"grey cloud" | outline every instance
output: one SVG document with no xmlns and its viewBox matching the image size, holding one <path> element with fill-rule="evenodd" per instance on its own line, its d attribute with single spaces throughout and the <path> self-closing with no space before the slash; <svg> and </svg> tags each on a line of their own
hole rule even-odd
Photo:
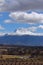
<svg viewBox="0 0 43 65">
<path fill-rule="evenodd" d="M 29 9 L 33 10 L 37 10 L 35 9 L 40 10 L 38 9 L 43 10 L 43 0 L 39 1 L 41 0 L 4 0 L 4 3 L 3 0 L 2 1 L 3 4 L 0 8 L 0 10 L 3 11 L 20 11 L 31 10 Z"/>
</svg>

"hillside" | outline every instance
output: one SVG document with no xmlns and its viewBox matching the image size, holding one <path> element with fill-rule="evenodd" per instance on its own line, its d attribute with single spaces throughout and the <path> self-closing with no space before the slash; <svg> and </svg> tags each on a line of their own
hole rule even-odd
<svg viewBox="0 0 43 65">
<path fill-rule="evenodd" d="M 39 36 L 27 35 L 3 35 L 5 36 L 0 36 L 0 44 L 4 44 L 17 45 L 24 45 L 29 46 L 27 45 L 32 46 L 43 46 L 43 36 Z"/>
</svg>

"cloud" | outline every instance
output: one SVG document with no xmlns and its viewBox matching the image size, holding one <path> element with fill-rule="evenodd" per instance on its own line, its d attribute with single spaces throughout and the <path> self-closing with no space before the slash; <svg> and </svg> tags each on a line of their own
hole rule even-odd
<svg viewBox="0 0 43 65">
<path fill-rule="evenodd" d="M 16 30 L 16 32 L 20 31 L 21 33 L 24 32 L 25 32 L 25 33 L 29 31 L 34 32 L 37 30 L 37 27 L 31 26 L 33 27 L 24 28 L 20 28 Z"/>
<path fill-rule="evenodd" d="M 41 13 L 33 12 L 29 13 L 23 12 L 11 12 L 11 14 L 9 15 L 12 19 L 17 21 L 18 22 L 23 22 L 26 23 L 24 22 L 29 23 L 43 23 L 43 14 Z"/>
<path fill-rule="evenodd" d="M 0 6 L 2 6 L 4 4 L 5 0 L 0 0 Z"/>
<path fill-rule="evenodd" d="M 39 32 L 36 32 L 37 30 L 41 28 L 42 30 L 42 25 L 38 25 L 40 26 L 35 26 L 37 27 L 33 26 L 26 28 L 19 28 L 15 30 L 17 31 L 13 32 L 7 34 L 10 35 L 28 35 L 39 36 L 43 36 L 43 31 L 41 34 L 39 30 Z"/>
<path fill-rule="evenodd" d="M 0 25 L 0 30 L 4 30 L 5 28 L 4 27 Z"/>
<path fill-rule="evenodd" d="M 36 31 L 38 27 L 32 26 L 33 27 L 23 28 L 21 28 L 25 31 L 29 31 L 34 32 Z"/>
<path fill-rule="evenodd" d="M 17 29 L 16 32 L 12 32 L 7 34 L 10 35 L 28 35 L 39 36 L 43 36 L 43 33 L 37 33 L 32 31 L 27 28 L 19 28 L 21 29 Z"/>
<path fill-rule="evenodd" d="M 7 33 L 0 32 L 0 36 L 3 36 Z"/>
<path fill-rule="evenodd" d="M 0 4 L 1 8 L 0 6 L 0 11 L 19 11 L 32 10 L 43 10 L 43 0 L 0 0 Z"/>
<path fill-rule="evenodd" d="M 40 25 L 37 27 L 43 29 L 43 25 Z"/>
<path fill-rule="evenodd" d="M 34 27 L 36 26 L 30 26 L 32 27 L 24 28 L 19 28 L 17 29 L 13 32 L 3 32 L 5 33 L 1 32 L 0 31 L 0 36 L 9 35 L 14 35 L 12 36 L 17 35 L 28 35 L 39 36 L 43 36 L 43 33 L 38 32 L 40 33 L 35 32 L 39 29 L 37 28 L 41 28 L 38 26 Z"/>
<path fill-rule="evenodd" d="M 6 23 L 12 23 L 12 20 L 8 19 L 8 20 L 3 21 Z"/>
</svg>

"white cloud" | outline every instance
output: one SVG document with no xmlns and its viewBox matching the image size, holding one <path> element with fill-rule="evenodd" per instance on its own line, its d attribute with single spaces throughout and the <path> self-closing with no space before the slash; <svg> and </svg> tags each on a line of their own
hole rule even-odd
<svg viewBox="0 0 43 65">
<path fill-rule="evenodd" d="M 0 32 L 0 36 L 3 36 L 7 33 Z"/>
<path fill-rule="evenodd" d="M 6 23 L 12 23 L 12 20 L 8 19 L 8 20 L 3 21 Z"/>
<path fill-rule="evenodd" d="M 33 12 L 29 13 L 23 12 L 12 12 L 9 16 L 14 20 L 19 21 L 17 22 L 21 22 L 32 23 L 43 23 L 43 14 L 41 13 Z"/>
<path fill-rule="evenodd" d="M 0 25 L 0 30 L 4 30 L 5 28 L 4 27 Z"/>
<path fill-rule="evenodd" d="M 36 31 L 38 27 L 33 26 L 31 27 L 26 28 L 22 28 L 21 27 L 20 32 L 21 30 L 25 32 L 25 31 L 29 31 L 34 32 Z"/>
<path fill-rule="evenodd" d="M 35 32 L 37 29 L 37 27 L 32 27 L 34 26 L 27 28 L 20 28 L 15 31 L 16 32 L 8 33 L 8 35 L 29 35 L 34 34 L 31 32 Z"/>
<path fill-rule="evenodd" d="M 37 33 L 33 32 L 30 30 L 27 29 L 29 28 L 19 28 L 21 29 L 17 29 L 16 32 L 8 33 L 8 35 L 28 35 L 39 36 L 43 36 L 43 33 Z"/>
<path fill-rule="evenodd" d="M 43 29 L 43 25 L 39 25 L 38 27 L 42 29 Z"/>
<path fill-rule="evenodd" d="M 17 35 L 21 35 L 19 36 L 24 35 L 28 35 L 39 36 L 43 36 L 43 33 L 35 33 L 30 31 L 26 32 L 27 31 L 23 32 L 20 32 L 19 30 L 15 32 L 4 33 L 0 32 L 0 36 L 9 35 L 14 35 L 12 36 Z"/>
<path fill-rule="evenodd" d="M 28 35 L 39 36 L 43 36 L 43 33 L 38 32 L 40 33 L 38 33 L 36 32 L 38 28 L 40 28 L 38 25 L 37 27 L 31 26 L 33 27 L 25 28 L 20 28 L 15 30 L 17 31 L 13 32 L 10 32 L 6 33 L 8 32 L 4 33 L 0 32 L 0 36 L 3 36 L 7 34 L 8 35 Z"/>
</svg>

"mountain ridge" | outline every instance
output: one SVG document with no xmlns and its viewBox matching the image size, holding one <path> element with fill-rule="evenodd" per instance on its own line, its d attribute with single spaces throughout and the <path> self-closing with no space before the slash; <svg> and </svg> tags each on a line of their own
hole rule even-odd
<svg viewBox="0 0 43 65">
<path fill-rule="evenodd" d="M 19 45 L 32 46 L 43 46 L 43 36 L 39 36 L 27 35 L 3 35 L 5 36 L 0 36 L 0 44 L 6 44 L 15 45 Z"/>
</svg>

